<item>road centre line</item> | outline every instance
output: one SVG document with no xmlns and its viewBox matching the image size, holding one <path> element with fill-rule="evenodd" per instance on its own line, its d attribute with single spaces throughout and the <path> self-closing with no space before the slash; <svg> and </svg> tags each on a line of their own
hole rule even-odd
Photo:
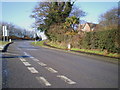
<svg viewBox="0 0 120 90">
<path fill-rule="evenodd" d="M 19 59 L 23 62 L 27 61 L 23 58 L 21 58 Z"/>
<path fill-rule="evenodd" d="M 65 76 L 61 75 L 57 75 L 57 77 L 58 77 L 65 81 L 66 83 L 71 84 L 75 84 L 77 83 L 71 80 Z"/>
<path fill-rule="evenodd" d="M 27 62 L 23 62 L 24 65 L 27 66 L 31 66 L 31 64 Z"/>
<path fill-rule="evenodd" d="M 30 69 L 31 73 L 40 73 L 33 67 L 27 67 L 29 71 Z"/>
<path fill-rule="evenodd" d="M 35 61 L 40 61 L 38 59 L 34 58 L 32 59 Z"/>
<path fill-rule="evenodd" d="M 36 78 L 40 83 L 45 85 L 46 86 L 51 86 L 51 84 L 43 77 L 36 77 Z"/>
<path fill-rule="evenodd" d="M 34 57 L 32 56 L 29 57 L 32 59 L 34 59 Z"/>
<path fill-rule="evenodd" d="M 24 52 L 24 53 L 26 56 L 30 56 L 28 53 Z"/>
<path fill-rule="evenodd" d="M 47 66 L 48 65 L 42 62 L 38 62 L 39 65 L 43 66 Z"/>
<path fill-rule="evenodd" d="M 36 49 L 26 49 L 29 50 L 38 50 Z"/>
<path fill-rule="evenodd" d="M 39 65 L 43 66 L 47 66 L 48 65 L 42 62 L 39 62 L 39 60 L 35 58 L 34 57 L 29 55 L 28 53 L 24 52 L 25 55 L 30 56 L 31 59 L 38 62 Z"/>
<path fill-rule="evenodd" d="M 46 68 L 44 69 L 46 69 L 52 73 L 57 73 L 59 72 L 54 69 L 50 67 L 45 67 L 48 65 L 46 64 L 42 62 L 41 62 L 37 59 L 32 56 L 31 56 L 25 52 L 24 53 L 25 55 L 30 56 L 30 57 L 32 60 L 37 61 L 38 64 L 44 67 Z M 76 82 L 75 82 L 63 75 L 58 75 L 56 76 L 67 83 L 73 85 L 71 84 L 76 84 Z M 51 86 L 51 84 L 43 77 L 36 77 L 36 78 L 38 81 L 46 86 Z M 33 67 L 27 67 L 29 71 L 30 70 L 31 73 L 40 73 Z M 20 59 L 24 64 L 26 66 L 31 66 L 31 64 L 27 62 L 26 61 L 25 59 L 21 58 Z"/>
<path fill-rule="evenodd" d="M 25 55 L 31 57 L 29 58 L 34 58 L 34 57 L 25 52 L 24 53 Z"/>
<path fill-rule="evenodd" d="M 26 54 L 28 53 L 24 52 L 25 55 L 28 55 Z"/>
<path fill-rule="evenodd" d="M 17 49 L 21 51 L 20 47 L 19 49 L 18 47 Z"/>
<path fill-rule="evenodd" d="M 46 69 L 52 73 L 57 73 L 59 72 L 54 69 L 50 67 L 45 67 Z"/>
</svg>

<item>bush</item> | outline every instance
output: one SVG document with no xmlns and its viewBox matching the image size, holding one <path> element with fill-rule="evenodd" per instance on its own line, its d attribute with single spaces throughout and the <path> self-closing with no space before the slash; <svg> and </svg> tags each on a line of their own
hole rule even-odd
<svg viewBox="0 0 120 90">
<path fill-rule="evenodd" d="M 72 43 L 71 44 L 73 48 L 89 49 L 94 49 L 92 50 L 96 49 L 98 50 L 105 51 L 107 53 L 120 53 L 120 43 L 118 30 L 108 30 L 100 31 L 88 32 L 84 33 L 86 32 L 82 32 L 79 34 L 76 32 L 71 31 L 71 29 L 67 29 L 67 30 L 63 28 L 63 24 L 60 24 L 56 25 L 51 25 L 48 31 L 47 30 L 47 34 L 48 36 L 50 41 L 55 42 L 62 43 L 66 44 L 66 47 L 68 43 Z"/>
<path fill-rule="evenodd" d="M 117 40 L 119 36 L 117 35 L 118 31 L 116 30 L 104 30 L 106 31 L 102 31 L 90 32 L 86 32 L 86 33 L 82 40 L 82 48 L 87 49 L 99 49 L 103 51 L 103 50 L 107 50 L 109 52 L 116 53 L 120 53 L 120 48 L 118 44 L 118 40 Z"/>
</svg>

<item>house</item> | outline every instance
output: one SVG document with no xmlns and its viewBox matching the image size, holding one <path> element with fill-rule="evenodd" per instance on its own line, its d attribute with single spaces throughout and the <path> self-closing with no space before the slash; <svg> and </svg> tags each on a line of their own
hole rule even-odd
<svg viewBox="0 0 120 90">
<path fill-rule="evenodd" d="M 97 27 L 97 24 L 89 23 L 87 21 L 87 23 L 79 25 L 78 27 L 78 31 L 85 31 L 86 32 L 95 31 Z"/>
</svg>

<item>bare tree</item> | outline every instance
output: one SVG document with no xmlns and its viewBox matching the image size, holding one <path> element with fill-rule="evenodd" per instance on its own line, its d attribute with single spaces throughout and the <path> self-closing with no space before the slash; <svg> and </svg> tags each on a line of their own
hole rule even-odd
<svg viewBox="0 0 120 90">
<path fill-rule="evenodd" d="M 100 16 L 100 20 L 99 21 L 101 26 L 107 29 L 114 29 L 118 27 L 118 22 L 119 18 L 118 13 L 118 8 L 116 7 L 117 8 L 113 8 Z"/>
</svg>

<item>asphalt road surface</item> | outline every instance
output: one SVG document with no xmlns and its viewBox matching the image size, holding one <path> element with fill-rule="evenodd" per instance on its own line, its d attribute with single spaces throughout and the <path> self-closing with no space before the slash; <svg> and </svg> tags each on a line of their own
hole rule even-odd
<svg viewBox="0 0 120 90">
<path fill-rule="evenodd" d="M 82 55 L 81 53 L 80 55 L 69 53 L 63 51 L 51 49 L 40 47 L 35 47 L 31 45 L 30 46 L 30 41 L 15 41 L 14 43 L 9 46 L 8 52 L 2 53 L 2 59 L 3 81 L 2 86 L 3 84 L 3 88 L 118 88 L 118 66 L 119 65 L 111 63 L 105 61 L 111 58 L 109 58 L 94 56 Z"/>
</svg>

